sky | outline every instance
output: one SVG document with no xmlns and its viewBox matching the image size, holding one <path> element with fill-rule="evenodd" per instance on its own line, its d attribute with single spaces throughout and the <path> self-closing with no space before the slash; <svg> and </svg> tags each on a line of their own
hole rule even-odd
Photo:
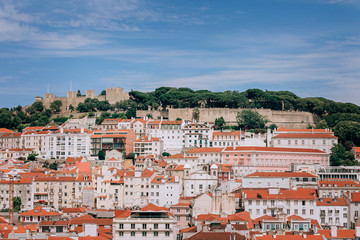
<svg viewBox="0 0 360 240">
<path fill-rule="evenodd" d="M 323 97 L 342 102 L 350 102 L 360 105 L 360 0 L 205 0 L 85 0 L 42 1 L 38 0 L 0 0 L 0 107 L 26 106 L 34 102 L 35 96 L 43 96 L 49 92 L 59 96 L 66 96 L 68 90 L 78 91 L 95 90 L 97 95 L 106 87 L 121 87 L 126 90 L 152 91 L 161 86 L 188 87 L 195 90 L 206 89 L 213 91 L 235 90 L 244 91 L 250 88 L 258 88 L 264 90 L 289 90 L 301 97 Z"/>
</svg>

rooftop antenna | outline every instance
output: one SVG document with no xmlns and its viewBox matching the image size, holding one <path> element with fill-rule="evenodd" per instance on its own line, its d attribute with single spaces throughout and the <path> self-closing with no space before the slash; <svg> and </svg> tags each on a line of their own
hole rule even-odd
<svg viewBox="0 0 360 240">
<path fill-rule="evenodd" d="M 72 91 L 72 81 L 70 79 L 70 91 Z"/>
<path fill-rule="evenodd" d="M 47 93 L 50 93 L 50 89 L 49 82 L 48 83 L 48 87 L 47 91 L 48 89 Z"/>
</svg>

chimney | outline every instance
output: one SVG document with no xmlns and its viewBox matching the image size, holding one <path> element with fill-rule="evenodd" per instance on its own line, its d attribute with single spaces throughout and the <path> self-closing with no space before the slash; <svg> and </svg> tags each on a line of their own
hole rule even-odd
<svg viewBox="0 0 360 240">
<path fill-rule="evenodd" d="M 276 239 L 276 234 L 275 235 L 274 233 L 273 238 Z"/>
<path fill-rule="evenodd" d="M 84 127 L 83 129 L 82 127 L 80 132 L 83 133 L 84 133 Z"/>
<path fill-rule="evenodd" d="M 333 237 L 337 237 L 337 226 L 333 225 L 331 227 L 331 236 Z"/>
<path fill-rule="evenodd" d="M 196 222 L 196 229 L 197 227 L 196 231 L 199 232 L 202 230 L 202 225 L 199 221 L 197 224 Z"/>
<path fill-rule="evenodd" d="M 307 237 L 307 235 L 305 234 L 303 234 L 303 238 L 306 239 Z"/>
</svg>

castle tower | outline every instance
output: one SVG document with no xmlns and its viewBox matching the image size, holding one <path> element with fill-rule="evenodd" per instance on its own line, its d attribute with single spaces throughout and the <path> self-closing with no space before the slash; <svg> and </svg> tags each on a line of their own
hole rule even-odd
<svg viewBox="0 0 360 240">
<path fill-rule="evenodd" d="M 86 90 L 86 98 L 91 98 L 92 99 L 96 97 L 95 92 L 95 90 Z"/>
</svg>

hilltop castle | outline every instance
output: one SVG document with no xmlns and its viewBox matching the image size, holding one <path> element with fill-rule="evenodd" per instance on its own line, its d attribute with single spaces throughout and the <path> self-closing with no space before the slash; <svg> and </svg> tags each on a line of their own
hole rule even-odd
<svg viewBox="0 0 360 240">
<path fill-rule="evenodd" d="M 96 96 L 95 91 L 96 90 L 86 90 L 86 95 L 84 96 L 77 96 L 77 93 L 74 91 L 68 91 L 66 97 L 56 97 L 53 93 L 49 93 L 45 94 L 45 98 L 39 97 L 39 96 L 35 98 L 35 101 L 39 101 L 43 102 L 44 106 L 47 108 L 49 108 L 52 102 L 56 100 L 58 100 L 62 101 L 62 111 L 67 111 L 69 110 L 69 106 L 71 105 L 75 108 L 79 105 L 77 104 L 84 102 L 86 98 L 97 99 L 100 101 L 104 101 L 106 100 L 111 104 L 129 99 L 129 95 L 126 91 L 125 93 L 123 88 L 116 87 L 114 88 L 106 88 L 106 94 L 104 95 L 100 95 Z"/>
</svg>

